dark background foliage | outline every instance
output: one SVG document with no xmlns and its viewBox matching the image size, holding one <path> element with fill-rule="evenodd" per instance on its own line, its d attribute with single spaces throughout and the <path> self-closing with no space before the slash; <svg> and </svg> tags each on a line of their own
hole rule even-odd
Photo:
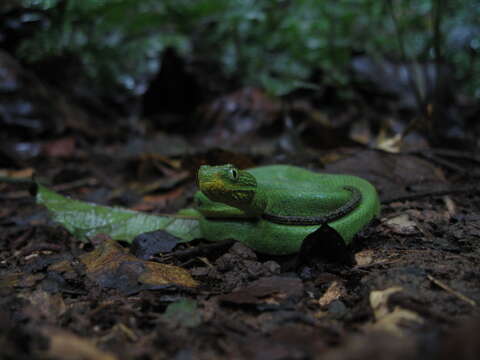
<svg viewBox="0 0 480 360">
<path fill-rule="evenodd" d="M 0 0 L 0 324 L 0 358 L 12 359 L 268 359 L 478 359 L 480 234 L 479 167 L 480 101 L 480 6 L 476 0 Z M 193 206 L 196 173 L 201 164 L 227 164 L 245 168 L 263 164 L 286 163 L 329 173 L 346 173 L 364 177 L 377 188 L 382 204 L 381 216 L 346 246 L 332 228 L 323 227 L 306 239 L 299 254 L 281 257 L 259 254 L 239 242 L 208 243 L 200 239 L 184 244 L 162 232 L 146 233 L 132 245 L 109 240 L 107 235 L 81 239 L 52 221 L 51 213 L 35 201 L 32 179 L 69 198 L 159 215 Z M 165 264 L 189 273 L 200 286 L 194 289 L 163 286 Z M 65 214 L 77 228 L 85 229 L 77 214 Z M 86 212 L 93 225 L 106 223 Z M 143 275 L 147 269 L 156 269 L 158 277 Z"/>
</svg>

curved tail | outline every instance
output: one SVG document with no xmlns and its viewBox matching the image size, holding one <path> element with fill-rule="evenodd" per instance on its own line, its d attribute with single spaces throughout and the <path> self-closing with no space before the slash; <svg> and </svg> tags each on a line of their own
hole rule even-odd
<svg viewBox="0 0 480 360">
<path fill-rule="evenodd" d="M 328 223 L 328 225 L 337 231 L 348 245 L 351 242 L 355 234 L 379 215 L 380 209 L 380 204 L 377 192 L 374 186 L 366 180 L 355 176 L 345 175 L 325 175 L 332 178 L 328 179 L 339 186 L 355 187 L 360 191 L 362 198 L 359 205 L 352 211 L 345 216 L 337 220 Z"/>
</svg>

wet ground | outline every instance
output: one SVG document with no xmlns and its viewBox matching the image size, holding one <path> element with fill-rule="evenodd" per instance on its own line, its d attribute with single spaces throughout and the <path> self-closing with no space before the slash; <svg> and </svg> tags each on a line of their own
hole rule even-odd
<svg viewBox="0 0 480 360">
<path fill-rule="evenodd" d="M 288 162 L 325 172 L 354 174 L 367 178 L 378 188 L 382 202 L 382 215 L 357 236 L 351 246 L 345 249 L 310 247 L 298 255 L 278 257 L 257 254 L 240 243 L 212 244 L 200 241 L 179 245 L 148 257 L 148 261 L 179 266 L 189 272 L 199 285 L 194 288 L 174 286 L 147 288 L 140 286 L 134 275 L 135 259 L 131 244 L 110 241 L 100 236 L 83 243 L 51 221 L 46 210 L 37 205 L 26 184 L 1 184 L 0 233 L 0 352 L 2 358 L 13 359 L 53 358 L 66 359 L 448 359 L 479 359 L 480 301 L 480 195 L 471 175 L 476 172 L 477 158 L 461 152 L 441 152 L 427 149 L 422 153 L 388 153 L 356 147 L 349 147 L 297 158 Z M 172 212 L 190 205 L 195 187 L 194 174 L 197 164 L 231 162 L 246 166 L 284 161 L 263 156 L 216 151 L 192 154 L 182 161 L 176 156 L 119 156 L 121 144 L 110 145 L 101 153 L 67 138 L 63 143 L 53 142 L 43 145 L 43 156 L 22 161 L 24 173 L 9 173 L 9 177 L 22 178 L 34 168 L 37 177 L 48 181 L 48 187 L 77 199 L 157 213 Z M 112 269 L 108 263 L 97 262 L 94 273 L 84 260 L 92 253 L 128 258 L 133 265 Z"/>
</svg>

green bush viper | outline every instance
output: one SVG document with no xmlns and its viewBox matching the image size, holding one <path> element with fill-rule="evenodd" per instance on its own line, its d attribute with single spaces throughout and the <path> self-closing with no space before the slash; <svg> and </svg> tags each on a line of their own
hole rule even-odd
<svg viewBox="0 0 480 360">
<path fill-rule="evenodd" d="M 338 232 L 347 244 L 351 242 L 353 236 L 379 214 L 380 205 L 377 193 L 373 185 L 363 179 L 353 176 L 315 173 L 305 169 L 288 165 L 273 165 L 257 167 L 247 170 L 239 170 L 231 164 L 217 166 L 202 166 L 198 172 L 198 183 L 200 191 L 195 194 L 196 206 L 201 215 L 200 226 L 203 237 L 211 241 L 218 241 L 232 238 L 240 241 L 259 252 L 274 255 L 290 254 L 299 251 L 304 238 L 326 223 Z"/>
</svg>

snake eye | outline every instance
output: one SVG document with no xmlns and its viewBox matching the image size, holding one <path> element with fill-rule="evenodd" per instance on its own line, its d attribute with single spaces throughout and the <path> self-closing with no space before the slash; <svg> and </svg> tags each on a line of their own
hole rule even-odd
<svg viewBox="0 0 480 360">
<path fill-rule="evenodd" d="M 237 180 L 238 176 L 238 171 L 235 169 L 231 169 L 230 172 L 231 177 L 233 180 Z"/>
</svg>

